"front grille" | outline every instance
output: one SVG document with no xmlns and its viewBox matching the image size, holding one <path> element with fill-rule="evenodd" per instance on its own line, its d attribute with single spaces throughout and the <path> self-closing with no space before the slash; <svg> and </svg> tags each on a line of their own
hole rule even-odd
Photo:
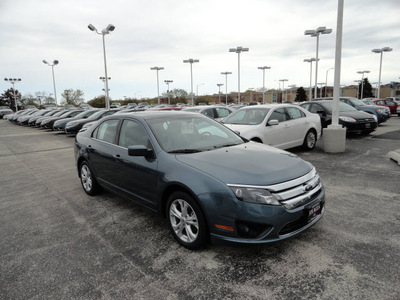
<svg viewBox="0 0 400 300">
<path fill-rule="evenodd" d="M 322 189 L 322 185 L 320 181 L 320 178 L 314 167 L 313 170 L 307 174 L 301 177 L 297 178 L 293 180 L 267 187 L 267 188 L 282 204 L 285 208 L 289 209 L 293 209 L 306 204 L 314 200 L 321 193 Z"/>
</svg>

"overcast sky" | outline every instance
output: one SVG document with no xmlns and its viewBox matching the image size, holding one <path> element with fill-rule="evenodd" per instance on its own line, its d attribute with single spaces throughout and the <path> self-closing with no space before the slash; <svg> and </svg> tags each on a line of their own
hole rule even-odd
<svg viewBox="0 0 400 300">
<path fill-rule="evenodd" d="M 238 54 L 229 52 L 229 48 L 248 47 L 250 52 L 241 53 L 241 91 L 251 88 L 261 88 L 263 84 L 261 66 L 271 66 L 266 72 L 266 88 L 279 88 L 279 79 L 288 79 L 284 86 L 292 85 L 308 87 L 310 78 L 310 65 L 302 60 L 316 56 L 316 38 L 304 35 L 305 30 L 325 26 L 333 29 L 332 34 L 320 36 L 318 82 L 325 82 L 327 70 L 334 66 L 338 0 L 328 0 L 170 0 L 0 0 L 0 75 L 4 78 L 22 78 L 16 87 L 23 95 L 39 92 L 53 93 L 52 68 L 42 63 L 43 58 L 50 62 L 57 58 L 59 64 L 54 68 L 58 98 L 64 89 L 82 89 L 86 102 L 102 94 L 103 82 L 98 78 L 104 75 L 102 37 L 89 30 L 87 26 L 91 23 L 100 31 L 112 23 L 116 28 L 110 35 L 106 35 L 106 47 L 110 94 L 111 99 L 121 99 L 125 96 L 138 98 L 157 97 L 157 85 L 156 72 L 149 69 L 154 66 L 165 67 L 159 72 L 160 94 L 168 90 L 164 80 L 173 80 L 170 88 L 184 89 L 190 93 L 190 64 L 183 63 L 183 59 L 200 59 L 199 63 L 193 64 L 194 92 L 200 95 L 218 93 L 217 83 L 225 83 L 225 77 L 221 72 L 229 71 L 234 74 L 228 76 L 228 92 L 238 90 Z M 392 47 L 394 51 L 383 54 L 382 82 L 400 81 L 400 0 L 345 0 L 344 17 L 341 84 L 354 84 L 354 80 L 361 79 L 357 71 L 369 70 L 368 78 L 371 83 L 378 81 L 380 55 L 370 52 L 373 48 Z M 10 83 L 0 80 L 0 93 L 11 87 Z M 328 84 L 333 86 L 334 70 L 328 72 Z M 226 92 L 223 85 L 221 92 Z"/>
</svg>

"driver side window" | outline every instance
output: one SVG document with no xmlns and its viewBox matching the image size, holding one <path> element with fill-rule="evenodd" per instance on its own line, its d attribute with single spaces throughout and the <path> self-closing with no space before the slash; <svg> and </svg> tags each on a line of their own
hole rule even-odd
<svg viewBox="0 0 400 300">
<path fill-rule="evenodd" d="M 282 122 L 288 120 L 288 117 L 286 113 L 284 108 L 277 108 L 279 109 L 275 109 L 271 114 L 268 121 L 273 120 L 279 120 L 277 121 Z"/>
</svg>

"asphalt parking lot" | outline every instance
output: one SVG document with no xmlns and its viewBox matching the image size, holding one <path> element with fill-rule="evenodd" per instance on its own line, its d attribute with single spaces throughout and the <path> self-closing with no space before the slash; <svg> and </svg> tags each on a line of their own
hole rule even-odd
<svg viewBox="0 0 400 300">
<path fill-rule="evenodd" d="M 400 299 L 400 165 L 386 157 L 388 152 L 400 149 L 400 117 L 394 116 L 369 136 L 348 136 L 346 143 L 346 153 L 328 154 L 323 151 L 323 142 L 319 141 L 315 150 L 307 153 L 297 149 L 291 151 L 315 165 L 326 188 L 326 215 L 318 224 L 295 238 L 278 243 L 259 246 L 239 246 L 211 245 L 202 251 L 192 252 L 178 245 L 168 230 L 166 221 L 151 212 L 117 195 L 107 192 L 95 197 L 89 197 L 83 191 L 78 178 L 73 153 L 74 138 L 65 134 L 15 125 L 0 119 L 0 299 Z"/>
</svg>

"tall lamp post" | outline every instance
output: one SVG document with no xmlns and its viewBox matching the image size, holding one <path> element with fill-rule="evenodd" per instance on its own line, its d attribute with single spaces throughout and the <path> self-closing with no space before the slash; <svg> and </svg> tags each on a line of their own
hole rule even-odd
<svg viewBox="0 0 400 300">
<path fill-rule="evenodd" d="M 13 92 L 14 96 L 15 106 L 16 112 L 18 112 L 17 100 L 17 96 L 15 90 L 15 84 L 16 82 L 20 82 L 21 80 L 21 78 L 6 78 L 3 80 L 10 82 L 12 84 L 13 88 Z"/>
<path fill-rule="evenodd" d="M 198 98 L 199 94 L 198 90 L 199 86 L 204 85 L 204 83 L 201 83 L 197 85 L 196 88 L 196 93 L 197 96 Z"/>
<path fill-rule="evenodd" d="M 385 48 L 377 49 L 372 49 L 371 51 L 375 53 L 380 53 L 380 61 L 379 76 L 378 87 L 377 98 L 381 97 L 380 96 L 380 93 L 381 77 L 382 62 L 383 52 L 389 52 L 393 50 L 392 48 L 388 47 L 383 47 Z"/>
<path fill-rule="evenodd" d="M 318 27 L 317 29 L 313 30 L 307 30 L 303 33 L 306 35 L 310 35 L 311 37 L 315 37 L 317 38 L 316 47 L 316 53 L 315 78 L 315 89 L 314 94 L 316 97 L 317 93 L 317 87 L 318 69 L 318 65 L 319 41 L 319 35 L 322 34 L 330 34 L 332 31 L 332 29 L 328 29 L 325 27 Z"/>
<path fill-rule="evenodd" d="M 156 70 L 157 76 L 157 89 L 158 101 L 158 105 L 160 105 L 159 87 L 159 76 L 158 72 L 159 70 L 163 70 L 165 68 L 161 67 L 158 67 L 157 66 L 149 68 L 152 70 Z"/>
<path fill-rule="evenodd" d="M 287 86 L 290 87 L 290 101 L 294 101 L 292 99 L 292 90 L 297 86 L 295 84 Z"/>
<path fill-rule="evenodd" d="M 170 105 L 170 101 L 169 88 L 169 84 L 173 82 L 173 80 L 165 80 L 163 81 L 167 84 L 168 88 L 167 91 L 168 101 L 168 105 Z"/>
<path fill-rule="evenodd" d="M 196 63 L 200 61 L 197 59 L 189 58 L 191 59 L 183 60 L 183 63 L 190 63 L 191 80 L 191 101 L 192 103 L 190 104 L 194 105 L 193 92 L 193 76 L 192 67 L 193 63 Z"/>
<path fill-rule="evenodd" d="M 356 73 L 361 74 L 362 74 L 361 87 L 361 91 L 360 98 L 358 99 L 363 99 L 363 94 L 364 78 L 364 73 L 370 73 L 370 71 L 369 70 L 365 70 L 363 71 L 359 71 Z"/>
<path fill-rule="evenodd" d="M 218 96 L 219 94 L 219 104 L 221 101 L 221 89 L 220 91 L 221 87 L 222 86 L 225 84 L 220 83 L 218 84 L 217 85 L 219 89 Z"/>
<path fill-rule="evenodd" d="M 226 91 L 225 96 L 226 98 L 225 101 L 226 99 L 225 104 L 227 105 L 228 98 L 227 87 L 227 76 L 230 74 L 232 74 L 232 72 L 221 72 L 222 75 L 225 75 L 225 85 Z"/>
<path fill-rule="evenodd" d="M 56 88 L 55 79 L 54 70 L 54 66 L 58 64 L 59 62 L 58 60 L 54 60 L 53 63 L 54 64 L 50 64 L 45 60 L 43 60 L 43 63 L 48 65 L 51 66 L 52 70 L 53 84 L 55 99 L 55 104 L 57 107 L 57 97 Z"/>
<path fill-rule="evenodd" d="M 328 97 L 327 93 L 328 79 L 328 73 L 329 71 L 335 69 L 333 67 L 329 69 L 326 71 L 326 79 L 325 83 L 326 83 L 325 93 L 325 97 Z"/>
<path fill-rule="evenodd" d="M 110 107 L 109 94 L 108 83 L 107 66 L 106 59 L 105 40 L 105 36 L 106 34 L 110 34 L 110 32 L 114 31 L 115 27 L 114 25 L 110 24 L 104 29 L 100 32 L 91 24 L 89 24 L 88 27 L 90 30 L 96 32 L 97 34 L 102 35 L 103 47 L 104 60 L 105 76 L 105 97 L 106 109 L 109 109 Z"/>
<path fill-rule="evenodd" d="M 271 67 L 267 66 L 261 66 L 263 67 L 258 67 L 259 70 L 260 68 L 263 72 L 263 105 L 265 102 L 265 70 L 267 69 L 271 69 Z"/>
<path fill-rule="evenodd" d="M 230 47 L 229 52 L 234 52 L 238 54 L 238 102 L 240 105 L 240 54 L 241 52 L 245 52 L 249 51 L 249 48 L 244 48 L 240 46 L 236 47 L 238 48 L 231 48 Z"/>
<path fill-rule="evenodd" d="M 359 88 L 362 81 L 360 80 L 354 80 L 354 82 L 357 82 L 357 96 L 356 96 L 358 100 L 359 91 Z"/>
<path fill-rule="evenodd" d="M 287 99 L 285 97 L 285 90 L 284 85 L 285 81 L 288 81 L 288 79 L 280 79 L 279 81 L 283 83 L 282 92 L 283 90 L 282 94 L 283 98 L 282 101 L 283 103 L 283 99 Z"/>
<path fill-rule="evenodd" d="M 310 101 L 312 98 L 312 62 L 317 60 L 315 58 L 311 58 L 310 59 L 306 59 L 302 60 L 305 62 L 309 62 L 310 64 L 310 80 L 309 93 Z"/>
<path fill-rule="evenodd" d="M 106 87 L 105 82 L 106 82 L 106 78 L 104 77 L 99 77 L 99 78 L 102 82 L 103 80 L 104 86 L 103 90 L 105 91 Z M 108 77 L 107 80 L 111 80 L 111 77 Z"/>
</svg>

